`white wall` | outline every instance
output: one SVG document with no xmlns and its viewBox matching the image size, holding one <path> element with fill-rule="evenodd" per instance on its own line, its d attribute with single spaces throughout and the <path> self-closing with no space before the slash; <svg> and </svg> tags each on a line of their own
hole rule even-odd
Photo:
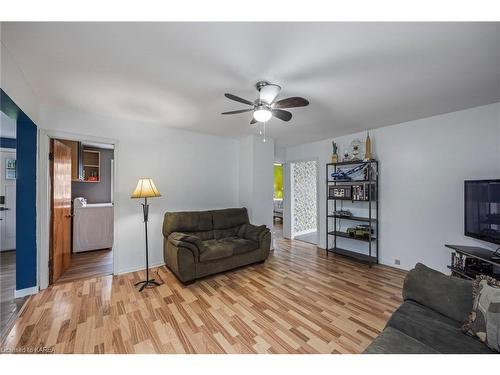
<svg viewBox="0 0 500 375">
<path fill-rule="evenodd" d="M 18 66 L 7 48 L 1 42 L 0 57 L 0 86 L 9 96 L 23 111 L 27 115 L 37 124 L 39 104 L 36 96 L 28 82 L 26 80 L 23 73 Z M 1 41 L 1 24 L 0 26 L 0 43 Z"/>
<path fill-rule="evenodd" d="M 239 162 L 239 197 L 240 205 L 248 208 L 251 223 L 258 225 L 265 224 L 268 228 L 272 229 L 273 225 L 273 182 L 274 174 L 273 170 L 274 158 L 274 140 L 267 138 L 265 143 L 262 138 L 253 135 L 242 138 L 239 142 L 240 143 Z"/>
<path fill-rule="evenodd" d="M 370 131 L 375 155 L 380 163 L 380 255 L 380 263 L 394 266 L 394 259 L 400 259 L 402 269 L 411 269 L 418 261 L 445 272 L 451 253 L 444 247 L 444 243 L 465 244 L 492 247 L 492 245 L 463 236 L 463 183 L 464 179 L 498 178 L 500 170 L 499 148 L 500 136 L 499 103 L 498 103 L 381 128 Z M 286 157 L 288 161 L 319 158 L 320 162 L 320 226 L 320 247 L 325 247 L 325 178 L 324 165 L 330 161 L 331 139 L 287 148 Z M 335 139 L 343 152 L 353 138 L 357 137 L 364 141 L 365 133 L 359 133 Z M 289 228 L 284 228 L 284 234 L 289 232 Z M 284 225 L 291 225 L 286 219 Z"/>
<path fill-rule="evenodd" d="M 115 271 L 119 273 L 144 268 L 144 228 L 142 222 L 141 200 L 130 199 L 130 195 L 140 177 L 152 177 L 162 194 L 161 198 L 151 199 L 149 226 L 150 264 L 159 264 L 163 262 L 163 239 L 161 229 L 164 212 L 171 210 L 200 210 L 233 207 L 239 206 L 238 197 L 238 175 L 239 141 L 187 131 L 173 129 L 145 123 L 136 123 L 100 117 L 63 108 L 43 105 L 40 112 L 40 126 L 53 132 L 65 132 L 81 134 L 83 139 L 106 141 L 116 141 L 115 165 L 117 176 L 115 183 Z"/>
</svg>

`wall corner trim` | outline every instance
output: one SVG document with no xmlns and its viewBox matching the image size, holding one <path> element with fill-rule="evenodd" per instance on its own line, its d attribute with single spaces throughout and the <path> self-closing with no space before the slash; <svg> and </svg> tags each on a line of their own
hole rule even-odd
<svg viewBox="0 0 500 375">
<path fill-rule="evenodd" d="M 39 290 L 38 286 L 33 286 L 35 287 L 24 288 L 26 289 L 15 290 L 15 298 L 18 298 L 27 296 L 31 295 L 36 294 L 40 291 Z"/>
</svg>

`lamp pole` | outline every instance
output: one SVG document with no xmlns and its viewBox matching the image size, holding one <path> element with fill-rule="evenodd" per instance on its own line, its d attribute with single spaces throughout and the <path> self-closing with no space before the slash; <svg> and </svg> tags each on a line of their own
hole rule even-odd
<svg viewBox="0 0 500 375">
<path fill-rule="evenodd" d="M 147 197 L 144 198 L 144 203 L 142 204 L 143 208 L 143 212 L 145 229 L 145 236 L 146 258 L 146 280 L 138 282 L 133 285 L 137 286 L 143 284 L 139 290 L 141 292 L 149 285 L 151 284 L 157 286 L 161 285 L 153 279 L 149 279 L 149 272 L 148 239 L 148 217 L 149 205 L 147 201 Z"/>
</svg>

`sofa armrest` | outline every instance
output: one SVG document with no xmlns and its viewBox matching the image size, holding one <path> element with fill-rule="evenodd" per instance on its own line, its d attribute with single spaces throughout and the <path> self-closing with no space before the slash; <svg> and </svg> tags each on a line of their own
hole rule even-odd
<svg viewBox="0 0 500 375">
<path fill-rule="evenodd" d="M 199 255 L 206 249 L 199 237 L 179 232 L 172 232 L 168 237 L 168 241 L 175 246 L 180 247 L 184 247 L 192 251 L 196 259 L 198 259 Z"/>
<path fill-rule="evenodd" d="M 250 224 L 243 224 L 240 229 L 239 228 L 238 235 L 239 237 L 258 242 L 260 244 L 265 235 L 269 232 L 269 230 L 265 225 L 257 226 Z"/>
<path fill-rule="evenodd" d="M 469 314 L 472 310 L 473 299 L 472 294 L 472 281 L 449 276 L 427 267 L 421 263 L 417 263 L 415 267 L 407 275 L 404 282 L 403 291 L 403 296 L 404 300 L 412 300 L 430 308 L 454 320 L 462 323 L 467 320 Z"/>
</svg>

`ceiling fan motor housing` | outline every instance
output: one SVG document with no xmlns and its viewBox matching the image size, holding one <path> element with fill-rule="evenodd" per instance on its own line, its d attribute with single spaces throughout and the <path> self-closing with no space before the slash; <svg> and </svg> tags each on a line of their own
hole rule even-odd
<svg viewBox="0 0 500 375">
<path fill-rule="evenodd" d="M 260 92 L 261 88 L 266 86 L 270 84 L 269 82 L 265 81 L 261 81 L 257 82 L 255 86 L 258 91 Z"/>
</svg>

